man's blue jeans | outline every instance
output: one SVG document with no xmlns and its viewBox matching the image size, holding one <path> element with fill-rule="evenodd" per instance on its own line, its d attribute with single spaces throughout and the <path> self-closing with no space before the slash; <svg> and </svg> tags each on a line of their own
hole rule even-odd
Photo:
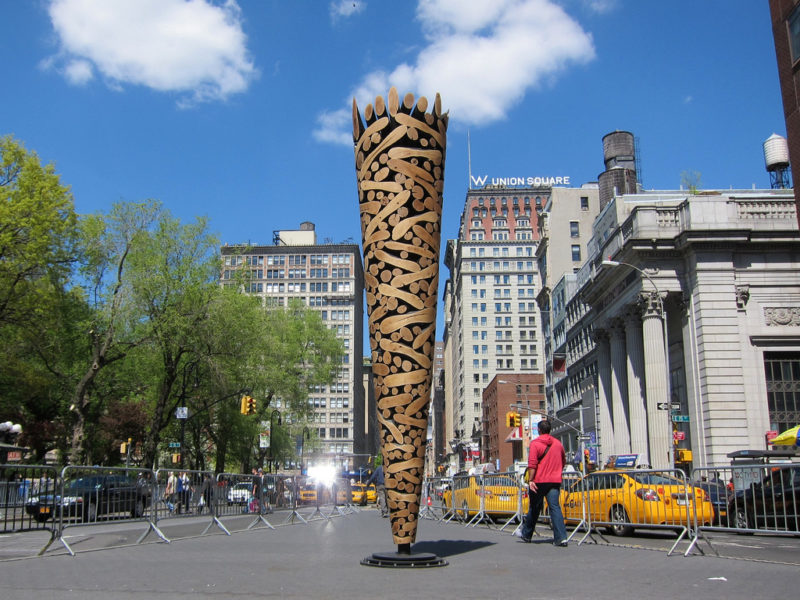
<svg viewBox="0 0 800 600">
<path fill-rule="evenodd" d="M 559 501 L 560 493 L 560 483 L 539 483 L 535 494 L 528 490 L 529 498 L 529 509 L 523 524 L 521 534 L 522 538 L 530 540 L 542 509 L 543 502 L 546 498 L 554 535 L 554 543 L 558 544 L 567 539 L 567 535 L 562 512 Z"/>
</svg>

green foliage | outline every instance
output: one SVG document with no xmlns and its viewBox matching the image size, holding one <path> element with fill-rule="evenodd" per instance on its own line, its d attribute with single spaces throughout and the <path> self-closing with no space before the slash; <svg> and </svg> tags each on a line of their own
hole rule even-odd
<svg viewBox="0 0 800 600">
<path fill-rule="evenodd" d="M 681 174 L 681 189 L 687 189 L 690 193 L 695 194 L 702 188 L 701 173 L 698 171 L 683 171 Z"/>
<path fill-rule="evenodd" d="M 204 218 L 183 224 L 155 201 L 113 204 L 108 212 L 76 217 L 68 187 L 62 186 L 52 166 L 41 167 L 37 157 L 11 138 L 0 138 L 0 361 L 0 419 L 23 423 L 22 443 L 33 449 L 32 461 L 42 463 L 47 452 L 56 449 L 62 462 L 120 464 L 119 444 L 133 438 L 135 464 L 157 465 L 168 441 L 177 441 L 182 432 L 174 410 L 185 405 L 191 417 L 184 424 L 186 466 L 225 468 L 226 461 L 238 468 L 262 462 L 267 455 L 285 461 L 295 455 L 295 441 L 310 411 L 307 400 L 310 386 L 333 383 L 344 350 L 341 341 L 323 323 L 318 313 L 294 302 L 287 307 L 264 306 L 261 299 L 241 293 L 248 275 L 247 270 L 236 273 L 232 287 L 220 287 L 219 243 Z M 274 420 L 272 447 L 268 453 L 257 446 L 261 425 L 277 407 L 283 425 Z M 239 415 L 239 398 L 245 390 L 258 400 L 258 415 Z M 315 439 L 304 440 L 306 451 L 314 445 Z"/>
</svg>

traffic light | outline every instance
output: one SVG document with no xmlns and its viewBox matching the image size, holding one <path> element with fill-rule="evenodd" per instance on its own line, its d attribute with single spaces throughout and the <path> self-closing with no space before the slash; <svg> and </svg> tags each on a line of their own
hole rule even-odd
<svg viewBox="0 0 800 600">
<path fill-rule="evenodd" d="M 506 426 L 509 427 L 513 427 L 513 417 L 514 413 L 510 411 L 506 413 Z"/>
<path fill-rule="evenodd" d="M 240 413 L 244 415 L 251 415 L 256 414 L 256 399 L 248 395 L 243 395 L 241 399 L 240 409 Z"/>
<path fill-rule="evenodd" d="M 521 424 L 521 415 L 518 413 L 512 413 L 513 427 L 519 427 Z"/>
<path fill-rule="evenodd" d="M 127 453 L 127 444 L 126 442 L 122 442 L 120 448 L 120 453 L 124 455 L 128 454 Z"/>
<path fill-rule="evenodd" d="M 180 453 L 173 453 L 172 456 L 172 462 L 173 464 L 177 464 L 180 463 Z"/>
</svg>

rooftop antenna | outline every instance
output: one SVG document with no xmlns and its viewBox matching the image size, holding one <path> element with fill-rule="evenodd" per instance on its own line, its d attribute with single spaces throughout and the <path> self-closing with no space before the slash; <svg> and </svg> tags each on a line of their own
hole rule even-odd
<svg viewBox="0 0 800 600">
<path fill-rule="evenodd" d="M 467 143 L 468 141 L 468 189 L 472 189 L 472 182 L 471 159 L 471 153 L 470 132 L 468 128 L 467 134 L 468 138 Z"/>
</svg>

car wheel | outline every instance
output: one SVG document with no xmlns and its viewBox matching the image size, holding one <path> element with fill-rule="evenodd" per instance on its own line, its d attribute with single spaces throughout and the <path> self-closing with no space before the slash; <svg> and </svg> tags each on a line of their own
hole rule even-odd
<svg viewBox="0 0 800 600">
<path fill-rule="evenodd" d="M 611 509 L 609 516 L 609 520 L 614 524 L 608 528 L 609 532 L 613 535 L 618 536 L 630 536 L 633 532 L 633 527 L 627 524 L 629 520 L 627 513 L 623 506 L 619 505 L 614 505 Z"/>
<path fill-rule="evenodd" d="M 748 529 L 752 527 L 749 516 L 743 507 L 733 507 L 728 513 L 733 515 L 732 523 L 731 525 L 738 530 Z M 736 533 L 740 535 L 753 535 L 753 532 L 743 531 L 737 531 Z"/>
<path fill-rule="evenodd" d="M 97 522 L 97 505 L 93 502 L 89 502 L 84 509 L 83 516 L 83 522 Z"/>
</svg>

